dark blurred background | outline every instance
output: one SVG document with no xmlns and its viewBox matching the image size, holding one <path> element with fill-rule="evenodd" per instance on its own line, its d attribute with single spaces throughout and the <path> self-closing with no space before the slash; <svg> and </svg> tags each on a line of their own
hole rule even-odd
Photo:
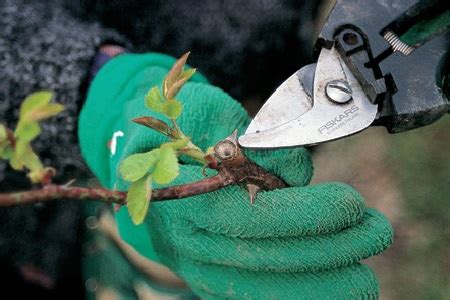
<svg viewBox="0 0 450 300">
<path fill-rule="evenodd" d="M 0 112 L 3 118 L 14 119 L 14 107 L 30 89 L 40 87 L 39 83 L 67 73 L 69 66 L 88 66 L 104 30 L 113 32 L 106 41 L 118 42 L 136 52 L 156 51 L 176 56 L 191 50 L 190 64 L 198 68 L 207 78 L 242 102 L 251 114 L 255 113 L 274 89 L 285 79 L 302 66 L 313 61 L 313 43 L 334 0 L 314 1 L 263 0 L 239 1 L 204 1 L 201 5 L 195 0 L 177 1 L 102 0 L 90 1 L 35 1 L 5 0 L 0 2 L 1 23 L 4 29 L 0 39 L 0 65 L 35 63 L 45 60 L 58 71 L 45 73 L 38 67 L 31 66 L 30 74 L 48 74 L 29 87 L 11 74 L 20 73 L 20 68 L 0 76 L 0 93 L 4 99 L 14 98 L 15 103 L 1 99 Z M 447 299 L 450 294 L 450 200 L 450 117 L 446 116 L 431 126 L 391 136 L 382 128 L 372 128 L 358 135 L 314 148 L 315 174 L 312 182 L 331 181 L 343 181 L 355 186 L 366 198 L 369 206 L 376 207 L 386 215 L 395 228 L 395 240 L 393 246 L 381 255 L 367 260 L 380 278 L 382 299 Z M 55 204 L 10 210 L 0 209 L 0 287 L 15 292 L 18 297 L 32 294 L 39 298 L 83 297 L 85 285 L 81 278 L 80 257 L 84 228 L 83 207 L 71 204 L 60 206 Z M 76 119 L 76 112 L 80 109 L 87 85 L 87 70 L 81 70 L 76 84 L 57 90 L 63 101 L 74 104 L 70 115 L 65 116 L 66 120 Z M 48 49 L 78 37 L 84 37 L 83 41 L 71 44 L 81 49 L 70 53 L 74 58 L 58 69 L 59 62 L 48 57 Z M 0 189 L 4 191 L 24 186 L 21 180 L 0 164 Z M 85 168 L 80 174 L 73 170 L 84 169 L 75 153 L 73 162 L 61 163 L 65 174 L 59 180 L 82 176 L 91 176 Z M 43 44 L 33 38 L 41 34 L 40 27 L 45 28 L 43 36 L 51 36 L 58 26 L 59 33 Z M 17 54 L 25 47 L 34 47 L 33 59 Z M 60 141 L 43 137 L 42 144 Z M 36 145 L 47 154 L 45 146 Z M 85 50 L 92 41 L 92 50 Z M 65 90 L 77 90 L 72 95 Z M 9 58 L 19 55 L 15 61 Z"/>
</svg>

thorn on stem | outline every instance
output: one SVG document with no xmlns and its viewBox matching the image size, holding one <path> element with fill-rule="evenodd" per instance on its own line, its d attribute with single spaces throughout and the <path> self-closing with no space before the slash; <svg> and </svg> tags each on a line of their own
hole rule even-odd
<svg viewBox="0 0 450 300">
<path fill-rule="evenodd" d="M 77 179 L 72 179 L 70 180 L 66 183 L 62 185 L 62 188 L 69 188 L 76 180 Z"/>
<path fill-rule="evenodd" d="M 226 140 L 231 141 L 233 144 L 237 145 L 237 132 L 238 132 L 236 128 L 232 133 L 232 134 L 227 137 Z"/>
<path fill-rule="evenodd" d="M 260 189 L 260 187 L 254 184 L 249 183 L 248 185 L 247 183 L 247 188 L 249 193 L 250 201 L 251 204 L 254 204 L 256 197 L 256 196 Z"/>
</svg>

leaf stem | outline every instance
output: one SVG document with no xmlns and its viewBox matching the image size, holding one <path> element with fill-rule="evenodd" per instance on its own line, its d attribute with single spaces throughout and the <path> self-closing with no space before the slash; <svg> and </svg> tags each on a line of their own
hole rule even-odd
<svg viewBox="0 0 450 300">
<path fill-rule="evenodd" d="M 183 133 L 178 125 L 174 119 L 170 119 L 173 126 L 173 128 L 176 132 L 176 134 L 180 137 L 178 138 L 183 138 L 185 137 L 184 133 Z"/>
<path fill-rule="evenodd" d="M 196 161 L 204 165 L 207 163 L 206 158 L 205 160 L 206 153 L 204 153 L 201 149 L 201 148 L 196 145 L 190 140 L 189 140 L 186 146 L 181 149 L 180 153 L 188 156 L 192 158 Z M 171 132 L 175 132 L 175 135 L 180 139 L 185 138 L 186 136 L 182 131 L 174 119 L 170 119 L 173 127 L 173 131 Z"/>
<path fill-rule="evenodd" d="M 180 154 L 182 154 L 188 156 L 192 158 L 203 165 L 204 165 L 208 164 L 205 158 L 206 154 L 197 146 L 190 141 L 189 141 L 185 147 L 184 147 L 179 150 Z"/>
</svg>

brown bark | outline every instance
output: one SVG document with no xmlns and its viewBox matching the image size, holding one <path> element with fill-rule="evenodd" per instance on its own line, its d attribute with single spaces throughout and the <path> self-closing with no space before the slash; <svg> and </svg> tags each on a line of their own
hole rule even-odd
<svg viewBox="0 0 450 300">
<path fill-rule="evenodd" d="M 40 189 L 29 191 L 13 193 L 4 193 L 0 194 L 0 206 L 4 207 L 22 205 L 45 202 L 60 199 L 92 200 L 99 200 L 108 203 L 112 203 L 125 204 L 126 192 L 114 191 L 103 189 L 99 189 L 79 187 L 69 187 L 58 185 L 54 185 L 50 184 L 45 186 Z"/>
<path fill-rule="evenodd" d="M 236 143 L 232 134 L 232 136 L 218 143 L 215 148 L 215 158 L 218 162 L 210 165 L 219 172 L 217 175 L 196 182 L 159 189 L 153 190 L 152 194 L 151 201 L 159 201 L 183 198 L 211 192 L 232 184 L 243 183 L 247 184 L 252 204 L 258 190 L 271 190 L 286 187 L 286 184 L 280 179 L 247 158 Z M 89 200 L 95 200 L 122 205 L 126 204 L 126 192 L 101 189 L 78 187 L 73 187 L 65 185 L 60 185 L 48 184 L 39 189 L 29 191 L 5 194 L 7 193 L 0 194 L 0 207 L 5 207 L 30 204 L 50 201 L 60 199 Z"/>
</svg>

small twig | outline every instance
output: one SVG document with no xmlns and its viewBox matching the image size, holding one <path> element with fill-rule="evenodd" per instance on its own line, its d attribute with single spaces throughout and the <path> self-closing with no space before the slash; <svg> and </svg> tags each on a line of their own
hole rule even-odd
<svg viewBox="0 0 450 300">
<path fill-rule="evenodd" d="M 220 175 L 216 175 L 202 180 L 187 184 L 182 185 L 178 185 L 167 188 L 154 190 L 152 194 L 152 201 L 158 201 L 184 198 L 197 195 L 211 192 L 217 190 L 230 184 L 227 180 Z"/>
<path fill-rule="evenodd" d="M 99 200 L 108 203 L 114 203 L 125 204 L 126 192 L 114 191 L 103 189 L 98 189 L 79 187 L 68 187 L 51 184 L 35 190 L 15 193 L 4 193 L 0 194 L 0 206 L 5 207 L 30 204 L 46 202 L 59 199 L 93 200 Z"/>
<path fill-rule="evenodd" d="M 11 193 L 0 193 L 0 207 L 6 207 L 30 204 L 46 202 L 61 199 L 86 200 L 96 200 L 108 203 L 115 203 L 121 205 L 126 205 L 126 192 L 116 191 L 112 191 L 107 189 L 76 187 L 68 187 L 65 185 L 47 185 L 40 189 L 30 191 Z M 233 183 L 220 175 L 216 175 L 199 181 L 187 184 L 174 186 L 166 188 L 153 190 L 151 201 L 159 201 L 189 197 L 214 191 Z"/>
<path fill-rule="evenodd" d="M 232 184 L 245 183 L 248 188 L 252 204 L 259 190 L 272 190 L 282 188 L 287 186 L 283 181 L 248 159 L 243 153 L 236 142 L 236 135 L 234 132 L 231 136 L 217 144 L 214 149 L 218 162 L 217 164 L 210 164 L 210 168 L 216 169 L 218 173 L 217 175 L 191 183 L 173 186 L 166 188 L 153 190 L 151 200 L 152 202 L 159 201 L 184 198 L 214 191 Z M 60 199 L 95 200 L 122 205 L 126 204 L 126 192 L 103 189 L 99 189 L 79 187 L 74 187 L 66 185 L 59 185 L 49 184 L 39 189 L 29 191 L 13 193 L 6 193 L 0 194 L 0 207 L 5 207 L 45 202 Z"/>
<path fill-rule="evenodd" d="M 60 199 L 87 200 L 96 200 L 108 203 L 113 203 L 121 205 L 126 205 L 126 192 L 108 190 L 99 188 L 69 187 L 58 185 L 48 185 L 42 188 L 30 191 L 11 193 L 0 193 L 0 207 L 6 207 L 46 202 Z M 153 190 L 151 202 L 184 198 L 214 191 L 233 183 L 233 181 L 221 175 L 217 175 L 202 180 L 187 184 L 173 186 L 166 188 Z"/>
<path fill-rule="evenodd" d="M 96 200 L 108 203 L 113 203 L 121 205 L 126 205 L 126 192 L 107 190 L 109 189 L 77 187 L 68 187 L 65 185 L 55 185 L 51 184 L 35 190 L 22 192 L 10 193 L 0 193 L 0 207 L 6 207 L 46 202 L 60 199 L 87 200 Z M 219 175 L 188 184 L 174 186 L 166 188 L 153 190 L 151 202 L 158 201 L 183 198 L 206 193 L 217 190 L 231 183 Z"/>
<path fill-rule="evenodd" d="M 187 286 L 185 282 L 168 268 L 165 266 L 143 256 L 121 238 L 113 219 L 107 212 L 98 218 L 99 229 L 119 248 L 123 255 L 127 257 L 128 261 L 144 274 L 146 277 L 154 282 L 164 285 L 171 288 L 186 288 Z"/>
</svg>

